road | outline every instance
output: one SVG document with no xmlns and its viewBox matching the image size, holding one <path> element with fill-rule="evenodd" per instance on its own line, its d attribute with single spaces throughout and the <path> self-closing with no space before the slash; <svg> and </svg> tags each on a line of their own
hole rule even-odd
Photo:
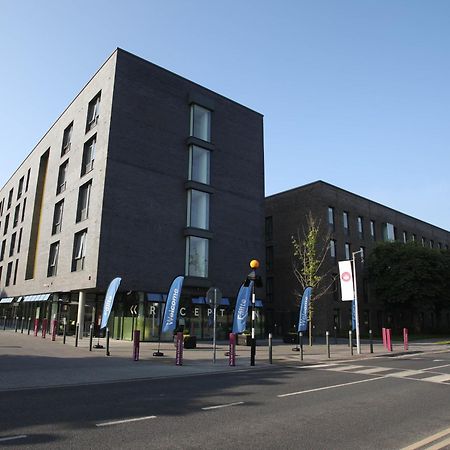
<svg viewBox="0 0 450 450">
<path fill-rule="evenodd" d="M 450 448 L 450 351 L 421 353 L 327 364 L 303 365 L 294 362 L 266 367 L 248 368 L 235 372 L 60 387 L 1 391 L 0 446 L 12 448 L 87 448 L 186 449 L 191 448 L 344 449 L 357 449 Z M 413 445 L 430 436 L 425 446 Z"/>
</svg>

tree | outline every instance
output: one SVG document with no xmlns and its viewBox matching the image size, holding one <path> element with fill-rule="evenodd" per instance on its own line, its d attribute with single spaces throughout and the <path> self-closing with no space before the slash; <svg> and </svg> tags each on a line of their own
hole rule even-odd
<svg viewBox="0 0 450 450">
<path fill-rule="evenodd" d="M 306 216 L 306 228 L 297 231 L 297 236 L 292 236 L 291 238 L 293 249 L 293 272 L 302 289 L 302 292 L 294 292 L 300 299 L 306 287 L 312 287 L 312 293 L 310 301 L 308 316 L 309 326 L 309 344 L 312 345 L 312 324 L 314 316 L 315 304 L 330 288 L 333 284 L 333 280 L 330 281 L 329 273 L 324 266 L 325 259 L 328 251 L 330 239 L 330 234 L 323 231 L 320 226 L 320 221 L 309 212 Z"/>
</svg>

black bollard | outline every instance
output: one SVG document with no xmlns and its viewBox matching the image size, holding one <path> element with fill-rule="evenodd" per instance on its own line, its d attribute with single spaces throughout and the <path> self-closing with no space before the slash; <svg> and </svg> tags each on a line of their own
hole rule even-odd
<svg viewBox="0 0 450 450">
<path fill-rule="evenodd" d="M 373 341 L 372 330 L 369 330 L 370 347 L 370 353 L 373 353 Z"/>
<path fill-rule="evenodd" d="M 301 332 L 299 333 L 300 345 L 300 358 L 302 362 L 303 360 L 303 332 Z"/>
<path fill-rule="evenodd" d="M 16 316 L 15 319 L 15 326 L 14 324 L 15 331 L 17 334 L 18 328 L 18 316 Z"/>
<path fill-rule="evenodd" d="M 24 325 L 25 317 L 22 316 L 21 323 L 21 334 L 23 334 L 24 330 Z"/>
<path fill-rule="evenodd" d="M 268 339 L 269 347 L 269 364 L 272 364 L 272 333 L 269 333 Z"/>
<path fill-rule="evenodd" d="M 92 351 L 93 335 L 94 324 L 92 323 L 90 324 L 89 337 L 89 351 Z"/>
<path fill-rule="evenodd" d="M 7 329 L 6 328 L 6 321 L 7 317 L 5 316 L 3 316 L 4 322 L 3 326 L 3 330 Z"/>
<path fill-rule="evenodd" d="M 75 347 L 78 347 L 79 331 L 79 323 L 76 324 L 75 342 Z"/>
<path fill-rule="evenodd" d="M 329 360 L 330 358 L 330 346 L 329 337 L 329 333 L 330 332 L 326 331 L 326 338 L 327 354 Z"/>
<path fill-rule="evenodd" d="M 337 344 L 337 328 L 338 327 L 334 326 L 334 342 L 336 346 Z"/>
<path fill-rule="evenodd" d="M 110 336 L 109 328 L 106 328 L 106 356 L 110 356 L 109 346 Z"/>
<path fill-rule="evenodd" d="M 30 335 L 31 327 L 31 320 L 32 320 L 30 316 L 28 319 L 28 327 L 27 334 Z"/>
<path fill-rule="evenodd" d="M 67 343 L 66 342 L 66 334 L 67 322 L 66 318 L 64 318 L 63 325 L 63 344 Z"/>
</svg>

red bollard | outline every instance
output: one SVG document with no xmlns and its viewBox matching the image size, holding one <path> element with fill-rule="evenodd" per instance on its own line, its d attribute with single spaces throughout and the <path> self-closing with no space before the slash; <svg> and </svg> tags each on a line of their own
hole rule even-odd
<svg viewBox="0 0 450 450">
<path fill-rule="evenodd" d="M 382 329 L 382 333 L 383 345 L 386 349 L 387 347 L 386 330 L 387 329 L 383 327 Z"/>
<path fill-rule="evenodd" d="M 236 343 L 236 336 L 234 333 L 230 333 L 229 336 L 229 366 L 235 366 Z"/>
<path fill-rule="evenodd" d="M 36 338 L 38 334 L 39 324 L 39 319 L 37 318 L 35 318 L 34 325 L 34 335 Z"/>
<path fill-rule="evenodd" d="M 134 361 L 139 361 L 140 340 L 140 330 L 136 330 L 134 331 L 133 350 L 133 357 Z"/>
<path fill-rule="evenodd" d="M 403 328 L 404 347 L 404 350 L 407 351 L 408 351 L 408 330 L 407 328 Z"/>
<path fill-rule="evenodd" d="M 178 332 L 176 336 L 176 365 L 180 367 L 183 363 L 183 334 L 182 332 Z"/>
<path fill-rule="evenodd" d="M 42 338 L 46 338 L 47 327 L 48 319 L 43 319 L 42 328 Z"/>
<path fill-rule="evenodd" d="M 54 341 L 56 340 L 57 324 L 57 320 L 52 320 L 51 330 L 52 332 L 52 339 L 50 340 Z"/>
<path fill-rule="evenodd" d="M 387 345 L 387 349 L 388 351 L 392 351 L 391 331 L 391 329 L 386 329 L 386 335 Z"/>
</svg>

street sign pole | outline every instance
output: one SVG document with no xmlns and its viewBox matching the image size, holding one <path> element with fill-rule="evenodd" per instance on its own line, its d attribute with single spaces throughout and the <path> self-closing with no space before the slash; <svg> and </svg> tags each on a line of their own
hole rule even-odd
<svg viewBox="0 0 450 450">
<path fill-rule="evenodd" d="M 207 302 L 213 310 L 213 362 L 215 365 L 216 359 L 216 335 L 217 313 L 217 307 L 220 302 L 222 298 L 222 294 L 220 290 L 216 287 L 211 287 L 207 292 Z"/>
</svg>

